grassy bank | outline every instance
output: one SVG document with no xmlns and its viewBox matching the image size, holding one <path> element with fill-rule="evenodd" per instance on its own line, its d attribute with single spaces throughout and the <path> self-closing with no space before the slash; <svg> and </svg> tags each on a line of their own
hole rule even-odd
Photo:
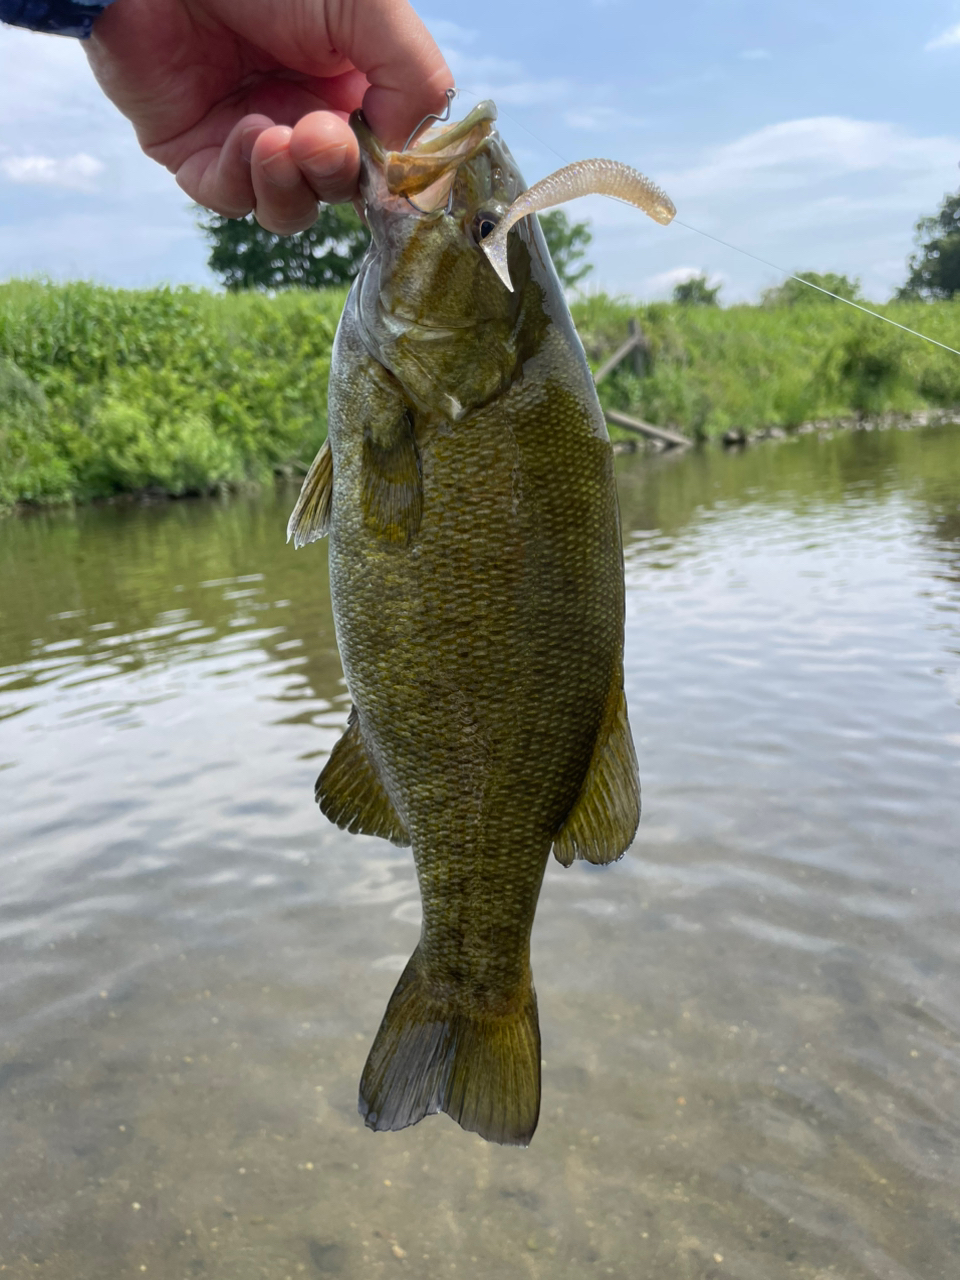
<svg viewBox="0 0 960 1280">
<path fill-rule="evenodd" d="M 216 295 L 188 289 L 121 291 L 81 283 L 55 286 L 29 280 L 0 284 L 0 504 L 92 499 L 145 488 L 177 495 L 248 483 L 308 464 L 326 432 L 326 385 L 332 339 L 344 296 L 343 291 Z M 715 436 L 730 427 L 790 426 L 809 419 L 960 406 L 960 359 L 830 302 L 781 309 L 741 306 L 727 309 L 625 304 L 599 295 L 574 304 L 574 314 L 590 358 L 597 362 L 624 340 L 628 316 L 636 314 L 649 340 L 651 356 L 644 377 L 624 365 L 603 384 L 601 394 L 607 404 L 698 435 Z M 936 304 L 897 304 L 884 308 L 892 317 L 960 349 L 960 300 Z"/>
<path fill-rule="evenodd" d="M 626 338 L 628 317 L 635 314 L 649 342 L 652 353 L 645 376 L 637 377 L 627 361 L 601 385 L 600 396 L 607 407 L 631 411 L 653 423 L 678 426 L 690 435 L 717 437 L 730 428 L 791 427 L 806 421 L 960 407 L 960 358 L 837 302 L 814 299 L 809 305 L 771 308 L 742 305 L 728 308 L 622 303 L 601 295 L 573 304 L 573 314 L 589 357 L 594 364 Z M 873 308 L 895 320 L 960 350 L 960 300 L 890 304 Z"/>
<path fill-rule="evenodd" d="M 345 292 L 287 293 L 271 299 L 259 294 L 221 296 L 187 289 L 130 291 L 112 290 L 80 283 L 58 286 L 16 281 L 0 285 L 0 502 L 81 500 L 148 488 L 176 495 L 257 481 L 312 458 L 326 434 L 326 388 L 331 346 Z"/>
</svg>

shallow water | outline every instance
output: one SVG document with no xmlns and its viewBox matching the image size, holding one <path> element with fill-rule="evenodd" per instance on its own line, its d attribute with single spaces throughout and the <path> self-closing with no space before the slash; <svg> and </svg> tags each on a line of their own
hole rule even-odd
<svg viewBox="0 0 960 1280">
<path fill-rule="evenodd" d="M 114 1278 L 462 1277 L 956 1280 L 960 1232 L 960 428 L 805 438 L 740 454 L 619 460 L 628 585 L 627 685 L 644 789 L 645 815 L 634 848 L 614 867 L 549 869 L 533 938 L 545 1062 L 541 1125 L 529 1151 L 493 1148 L 439 1116 L 400 1134 L 370 1134 L 355 1114 L 358 1074 L 398 972 L 416 941 L 420 907 L 409 851 L 332 829 L 313 806 L 312 784 L 349 711 L 335 648 L 322 545 L 294 554 L 281 537 L 292 494 L 36 515 L 0 522 L 0 1270 L 11 1277 Z"/>
</svg>

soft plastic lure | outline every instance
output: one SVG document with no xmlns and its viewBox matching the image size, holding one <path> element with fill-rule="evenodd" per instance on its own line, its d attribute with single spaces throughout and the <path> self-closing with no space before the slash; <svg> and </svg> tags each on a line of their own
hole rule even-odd
<svg viewBox="0 0 960 1280">
<path fill-rule="evenodd" d="M 676 214 L 675 206 L 663 190 L 630 166 L 610 159 L 592 158 L 573 163 L 552 173 L 520 195 L 512 204 L 493 232 L 482 243 L 482 247 L 504 285 L 512 292 L 507 257 L 507 241 L 509 232 L 516 223 L 527 215 L 562 204 L 572 199 L 589 194 L 601 194 L 616 198 L 639 208 L 660 224 L 667 226 Z"/>
</svg>

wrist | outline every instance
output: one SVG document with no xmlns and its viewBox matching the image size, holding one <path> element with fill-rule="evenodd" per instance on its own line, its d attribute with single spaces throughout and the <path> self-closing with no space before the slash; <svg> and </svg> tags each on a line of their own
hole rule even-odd
<svg viewBox="0 0 960 1280">
<path fill-rule="evenodd" d="M 86 39 L 90 35 L 95 21 L 112 0 L 0 0 L 0 21 L 44 33 L 57 34 Z"/>
</svg>

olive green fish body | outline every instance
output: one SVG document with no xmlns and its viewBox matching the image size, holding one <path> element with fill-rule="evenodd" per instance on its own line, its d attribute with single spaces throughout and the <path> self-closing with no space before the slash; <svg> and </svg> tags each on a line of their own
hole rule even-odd
<svg viewBox="0 0 960 1280">
<path fill-rule="evenodd" d="M 338 642 L 354 708 L 350 726 L 317 784 L 321 807 L 339 824 L 412 844 L 423 904 L 422 936 L 389 1006 L 361 1082 L 361 1110 L 374 1128 L 400 1128 L 442 1108 L 467 1127 L 499 1142 L 528 1142 L 539 1107 L 539 1031 L 529 963 L 530 934 L 547 856 L 611 861 L 630 843 L 639 814 L 636 769 L 622 693 L 623 591 L 622 556 L 611 450 L 587 365 L 537 227 L 524 229 L 510 260 L 519 295 L 512 301 L 463 229 L 426 224 L 423 247 L 413 236 L 390 273 L 375 259 L 353 288 L 338 331 L 331 371 L 329 429 L 332 488 L 328 504 L 331 582 Z M 453 271 L 475 294 L 457 326 L 449 314 L 425 330 L 451 300 L 429 306 L 435 277 L 418 301 L 415 327 L 393 326 L 383 307 L 384 288 L 405 268 L 404 255 L 427 253 L 434 230 Z"/>
</svg>

